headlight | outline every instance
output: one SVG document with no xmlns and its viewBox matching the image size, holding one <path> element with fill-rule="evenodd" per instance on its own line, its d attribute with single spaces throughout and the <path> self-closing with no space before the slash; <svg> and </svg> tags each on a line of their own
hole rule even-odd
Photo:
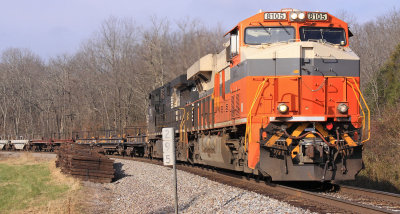
<svg viewBox="0 0 400 214">
<path fill-rule="evenodd" d="M 349 108 L 347 104 L 343 103 L 342 103 L 338 105 L 337 109 L 339 113 L 343 114 L 347 113 L 347 112 Z"/>
<path fill-rule="evenodd" d="M 289 109 L 287 105 L 283 103 L 280 103 L 277 108 L 278 111 L 282 114 L 287 113 Z"/>
<path fill-rule="evenodd" d="M 290 18 L 294 20 L 298 18 L 298 14 L 297 13 L 293 13 L 289 16 L 292 17 Z"/>
<path fill-rule="evenodd" d="M 305 13 L 301 12 L 303 13 L 299 13 L 298 16 L 299 19 L 302 20 L 305 18 Z"/>
</svg>

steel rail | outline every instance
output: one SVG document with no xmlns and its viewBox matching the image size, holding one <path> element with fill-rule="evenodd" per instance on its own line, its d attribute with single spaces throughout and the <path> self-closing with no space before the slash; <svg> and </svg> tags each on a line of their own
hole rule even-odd
<svg viewBox="0 0 400 214">
<path fill-rule="evenodd" d="M 365 214 L 366 213 L 396 213 L 396 212 L 381 208 L 373 206 L 350 201 L 337 198 L 307 191 L 299 189 L 297 189 L 289 187 L 282 186 L 280 187 L 286 188 L 290 191 L 285 191 L 285 193 L 293 195 L 293 196 L 302 197 L 306 199 L 315 201 L 319 202 L 336 207 L 349 212 L 361 213 Z"/>
<path fill-rule="evenodd" d="M 340 189 L 340 192 L 346 193 L 359 195 L 362 196 L 367 196 L 386 201 L 400 204 L 400 194 L 398 194 L 386 192 L 375 190 L 367 189 L 356 187 L 349 186 L 343 185 L 339 185 Z"/>
</svg>

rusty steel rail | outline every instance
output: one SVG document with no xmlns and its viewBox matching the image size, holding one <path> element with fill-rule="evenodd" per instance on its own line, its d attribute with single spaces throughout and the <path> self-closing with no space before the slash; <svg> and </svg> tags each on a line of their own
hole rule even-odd
<svg viewBox="0 0 400 214">
<path fill-rule="evenodd" d="M 376 190 L 367 189 L 356 187 L 348 186 L 344 185 L 340 185 L 340 192 L 352 194 L 356 194 L 357 195 L 370 197 L 395 203 L 400 203 L 400 194 L 399 194 L 384 192 Z"/>
</svg>

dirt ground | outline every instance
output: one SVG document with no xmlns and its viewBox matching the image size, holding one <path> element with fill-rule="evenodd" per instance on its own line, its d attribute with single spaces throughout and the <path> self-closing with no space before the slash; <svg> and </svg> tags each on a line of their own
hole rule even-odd
<svg viewBox="0 0 400 214">
<path fill-rule="evenodd" d="M 82 182 L 82 189 L 78 195 L 76 199 L 77 203 L 75 204 L 77 213 L 93 214 L 102 213 L 108 213 L 108 209 L 110 204 L 112 195 L 110 190 L 104 187 L 100 184 L 90 182 Z"/>
</svg>

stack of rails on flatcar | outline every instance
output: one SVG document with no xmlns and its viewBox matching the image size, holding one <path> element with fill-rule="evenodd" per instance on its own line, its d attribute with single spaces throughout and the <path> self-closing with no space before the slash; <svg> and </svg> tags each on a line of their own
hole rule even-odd
<svg viewBox="0 0 400 214">
<path fill-rule="evenodd" d="M 150 93 L 149 98 L 148 123 L 148 136 L 149 142 L 146 152 L 149 157 L 162 158 L 162 146 L 161 131 L 163 127 L 174 127 L 176 131 L 176 152 L 178 160 L 201 164 L 270 177 L 273 181 L 327 181 L 352 180 L 363 167 L 362 158 L 363 143 L 369 140 L 369 110 L 359 89 L 360 77 L 359 57 L 349 48 L 349 37 L 353 35 L 348 29 L 348 24 L 326 12 L 305 12 L 293 9 L 284 9 L 276 12 L 262 12 L 242 21 L 225 35 L 230 35 L 230 40 L 225 49 L 217 54 L 209 54 L 201 58 L 188 69 L 186 73 Z"/>
</svg>

